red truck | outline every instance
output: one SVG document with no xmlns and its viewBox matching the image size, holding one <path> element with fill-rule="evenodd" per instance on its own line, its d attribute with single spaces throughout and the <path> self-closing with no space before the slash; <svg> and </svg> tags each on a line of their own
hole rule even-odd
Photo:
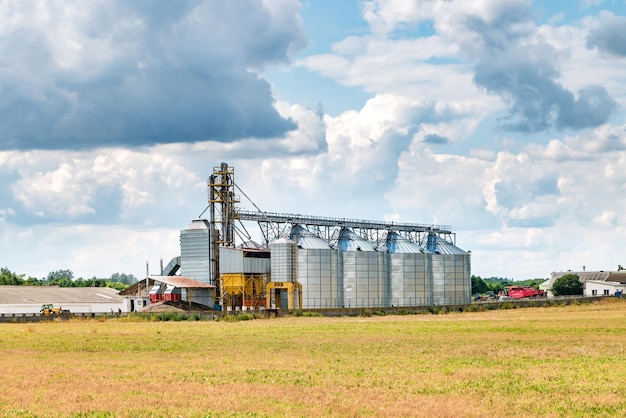
<svg viewBox="0 0 626 418">
<path fill-rule="evenodd" d="M 540 289 L 536 289 L 532 287 L 524 286 L 508 286 L 507 289 L 507 295 L 513 299 L 517 299 L 537 297 L 544 296 L 544 291 Z"/>
</svg>

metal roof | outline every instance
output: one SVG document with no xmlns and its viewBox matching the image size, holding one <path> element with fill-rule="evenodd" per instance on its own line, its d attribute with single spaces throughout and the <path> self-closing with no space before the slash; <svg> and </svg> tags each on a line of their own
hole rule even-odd
<svg viewBox="0 0 626 418">
<path fill-rule="evenodd" d="M 0 304 L 41 304 L 50 303 L 59 304 L 82 303 L 122 303 L 123 299 L 119 295 L 119 291 L 115 289 L 106 287 L 68 287 L 46 286 L 0 286 Z"/>
<path fill-rule="evenodd" d="M 339 247 L 344 251 L 377 251 L 376 244 L 369 241 L 363 238 L 351 230 L 347 228 L 342 228 L 339 234 L 338 241 Z"/>
<path fill-rule="evenodd" d="M 434 234 L 429 234 L 427 242 L 427 249 L 431 252 L 437 254 L 442 254 L 446 255 L 455 254 L 468 254 L 467 252 L 459 248 L 453 244 L 438 236 Z"/>
<path fill-rule="evenodd" d="M 210 228 L 210 224 L 208 220 L 204 219 L 195 219 L 191 221 L 191 222 L 184 231 L 191 230 L 209 230 Z"/>
<path fill-rule="evenodd" d="M 197 289 L 214 289 L 216 286 L 189 278 L 182 276 L 147 276 L 146 279 L 141 280 L 119 293 L 122 296 L 136 296 L 145 295 L 146 289 L 145 284 L 147 278 L 150 286 L 149 287 L 153 286 L 155 281 L 180 288 Z"/>
<path fill-rule="evenodd" d="M 390 253 L 424 253 L 425 251 L 420 245 L 412 242 L 405 237 L 402 236 L 396 232 L 390 232 L 387 236 L 386 242 L 386 246 Z"/>
<path fill-rule="evenodd" d="M 294 241 L 295 241 L 298 247 L 306 249 L 327 249 L 331 248 L 330 243 L 314 234 L 303 227 L 299 225 L 295 225 L 291 230 L 289 238 Z"/>
<path fill-rule="evenodd" d="M 622 270 L 620 270 L 616 272 L 615 271 L 609 272 L 609 276 L 607 277 L 606 281 L 616 282 L 623 283 L 621 284 L 626 283 L 626 271 Z"/>
<path fill-rule="evenodd" d="M 573 274 L 578 276 L 580 281 L 584 283 L 588 281 L 601 282 L 609 282 L 626 283 L 626 271 L 573 271 L 569 270 L 564 272 L 553 272 L 548 281 L 547 287 L 551 288 L 554 281 L 563 276 L 569 274 Z"/>
<path fill-rule="evenodd" d="M 249 250 L 250 249 L 262 249 L 263 247 L 258 243 L 252 240 L 247 240 L 237 246 L 237 248 L 245 249 Z"/>
<path fill-rule="evenodd" d="M 149 279 L 180 288 L 215 288 L 216 286 L 190 278 L 182 276 L 148 276 Z"/>
</svg>

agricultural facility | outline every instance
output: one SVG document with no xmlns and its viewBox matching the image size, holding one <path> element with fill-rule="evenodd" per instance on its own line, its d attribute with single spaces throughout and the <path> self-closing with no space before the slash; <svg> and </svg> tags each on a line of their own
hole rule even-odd
<svg viewBox="0 0 626 418">
<path fill-rule="evenodd" d="M 219 167 L 215 167 L 208 181 L 208 207 L 200 216 L 208 212 L 208 219 L 194 219 L 180 234 L 180 253 L 161 269 L 161 276 L 180 275 L 216 286 L 215 308 L 226 310 L 241 310 L 271 308 L 289 309 L 368 308 L 469 304 L 471 297 L 470 253 L 455 246 L 456 236 L 449 226 L 397 223 L 240 210 L 238 193 L 246 194 L 235 184 L 234 168 L 223 162 Z M 258 223 L 262 243 L 254 243 L 243 222 Z"/>
</svg>

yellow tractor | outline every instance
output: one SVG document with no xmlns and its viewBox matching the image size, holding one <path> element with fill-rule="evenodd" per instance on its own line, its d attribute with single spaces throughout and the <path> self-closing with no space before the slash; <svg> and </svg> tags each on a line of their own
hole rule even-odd
<svg viewBox="0 0 626 418">
<path fill-rule="evenodd" d="M 56 315 L 60 315 L 64 313 L 69 313 L 69 310 L 64 310 L 60 307 L 56 307 L 55 308 L 53 304 L 45 304 L 41 306 L 40 313 L 44 315 L 45 316 Z"/>
</svg>

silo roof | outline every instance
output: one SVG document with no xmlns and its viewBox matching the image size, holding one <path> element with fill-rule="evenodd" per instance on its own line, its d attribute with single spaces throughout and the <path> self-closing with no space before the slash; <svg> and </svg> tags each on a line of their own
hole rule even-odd
<svg viewBox="0 0 626 418">
<path fill-rule="evenodd" d="M 209 229 L 209 224 L 208 220 L 204 219 L 195 219 L 197 220 L 192 220 L 185 230 L 204 229 L 204 230 Z"/>
<path fill-rule="evenodd" d="M 330 243 L 299 225 L 297 225 L 292 228 L 290 235 L 290 239 L 296 242 L 297 246 L 304 249 L 327 249 L 331 248 Z"/>
<path fill-rule="evenodd" d="M 424 249 L 418 244 L 410 241 L 410 240 L 396 232 L 390 232 L 387 237 L 386 242 L 386 246 L 389 252 L 394 253 L 423 253 Z"/>
<path fill-rule="evenodd" d="M 429 234 L 427 247 L 429 251 L 438 254 L 467 254 L 467 252 L 463 250 L 446 240 L 434 234 Z"/>
<path fill-rule="evenodd" d="M 369 241 L 363 238 L 351 230 L 347 228 L 342 228 L 339 234 L 338 243 L 340 248 L 344 251 L 377 251 L 376 244 Z"/>
</svg>

